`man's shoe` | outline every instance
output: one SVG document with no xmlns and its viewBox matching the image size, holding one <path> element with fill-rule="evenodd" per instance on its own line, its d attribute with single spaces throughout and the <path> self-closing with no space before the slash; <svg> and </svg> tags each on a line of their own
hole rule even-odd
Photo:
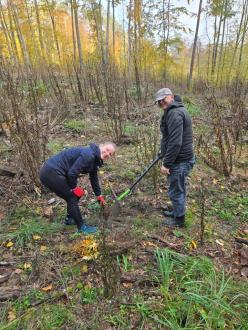
<svg viewBox="0 0 248 330">
<path fill-rule="evenodd" d="M 170 228 L 175 227 L 179 227 L 181 228 L 185 226 L 185 215 L 184 215 L 180 217 L 166 218 L 164 221 L 164 225 Z"/>
<path fill-rule="evenodd" d="M 75 220 L 71 217 L 67 215 L 64 221 L 64 224 L 67 226 L 71 225 L 75 225 Z"/>
<path fill-rule="evenodd" d="M 94 226 L 85 225 L 85 223 L 79 230 L 78 228 L 78 233 L 82 233 L 86 235 L 94 234 L 98 231 L 98 227 Z"/>
<path fill-rule="evenodd" d="M 173 209 L 172 205 L 165 205 L 167 206 L 163 207 L 163 215 L 166 217 L 174 217 L 173 210 Z"/>
<path fill-rule="evenodd" d="M 166 217 L 172 217 L 173 219 L 174 215 L 174 212 L 172 211 L 167 210 L 163 212 L 163 215 Z"/>
</svg>

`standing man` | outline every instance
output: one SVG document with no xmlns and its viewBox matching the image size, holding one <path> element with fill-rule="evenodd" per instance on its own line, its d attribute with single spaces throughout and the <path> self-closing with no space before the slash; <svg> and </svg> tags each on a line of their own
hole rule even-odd
<svg viewBox="0 0 248 330">
<path fill-rule="evenodd" d="M 161 119 L 160 127 L 162 135 L 161 146 L 161 152 L 163 156 L 163 164 L 161 168 L 161 173 L 167 176 L 169 188 L 168 189 L 168 194 L 171 201 L 173 209 L 164 212 L 165 218 L 164 224 L 169 227 L 184 227 L 185 221 L 186 199 L 186 179 L 195 162 L 193 147 L 192 124 L 191 119 L 182 102 L 180 96 L 174 96 L 172 92 L 169 88 L 162 88 L 156 93 L 155 102 L 165 111 Z"/>
<path fill-rule="evenodd" d="M 107 160 L 115 154 L 116 150 L 116 145 L 110 141 L 99 145 L 93 143 L 86 147 L 79 146 L 67 149 L 49 158 L 43 165 L 40 171 L 40 179 L 43 185 L 67 202 L 67 216 L 64 224 L 71 224 L 75 222 L 79 232 L 86 234 L 92 234 L 97 231 L 97 227 L 86 225 L 84 219 L 81 214 L 78 204 L 81 197 L 85 195 L 85 190 L 82 188 L 77 186 L 77 180 L 79 175 L 88 173 L 92 188 L 100 205 L 105 205 L 106 203 L 104 198 L 101 194 L 101 189 L 99 183 L 97 171 L 103 164 L 103 160 Z"/>
</svg>

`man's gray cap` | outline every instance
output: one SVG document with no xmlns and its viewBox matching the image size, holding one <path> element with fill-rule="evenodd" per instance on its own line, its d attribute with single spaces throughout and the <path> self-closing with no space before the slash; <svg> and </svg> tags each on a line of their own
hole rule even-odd
<svg viewBox="0 0 248 330">
<path fill-rule="evenodd" d="M 172 91 L 168 88 L 163 88 L 159 90 L 158 90 L 155 96 L 155 103 L 156 103 L 161 100 L 165 98 L 165 97 L 169 95 L 173 95 Z"/>
</svg>

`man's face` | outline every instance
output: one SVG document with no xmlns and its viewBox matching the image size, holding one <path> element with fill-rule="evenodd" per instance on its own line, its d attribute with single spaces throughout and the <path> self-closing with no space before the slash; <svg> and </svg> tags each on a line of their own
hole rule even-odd
<svg viewBox="0 0 248 330">
<path fill-rule="evenodd" d="M 101 157 L 102 160 L 105 160 L 111 157 L 115 154 L 115 149 L 112 144 L 108 144 L 104 145 L 100 147 Z"/>
<path fill-rule="evenodd" d="M 169 106 L 174 100 L 174 99 L 173 95 L 168 95 L 163 99 L 158 101 L 158 103 L 159 107 L 163 109 L 164 110 L 166 110 Z"/>
</svg>

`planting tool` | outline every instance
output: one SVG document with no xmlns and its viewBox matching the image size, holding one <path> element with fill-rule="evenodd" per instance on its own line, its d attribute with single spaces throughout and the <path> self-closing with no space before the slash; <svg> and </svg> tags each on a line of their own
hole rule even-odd
<svg viewBox="0 0 248 330">
<path fill-rule="evenodd" d="M 148 166 L 144 171 L 135 181 L 132 185 L 131 187 L 130 187 L 121 194 L 118 196 L 117 197 L 115 193 L 112 188 L 112 191 L 115 199 L 115 203 L 110 207 L 111 213 L 112 215 L 117 216 L 119 213 L 121 208 L 120 203 L 120 201 L 124 199 L 126 196 L 130 195 L 136 186 L 150 170 L 161 158 L 162 160 L 162 156 L 160 153 Z"/>
</svg>

